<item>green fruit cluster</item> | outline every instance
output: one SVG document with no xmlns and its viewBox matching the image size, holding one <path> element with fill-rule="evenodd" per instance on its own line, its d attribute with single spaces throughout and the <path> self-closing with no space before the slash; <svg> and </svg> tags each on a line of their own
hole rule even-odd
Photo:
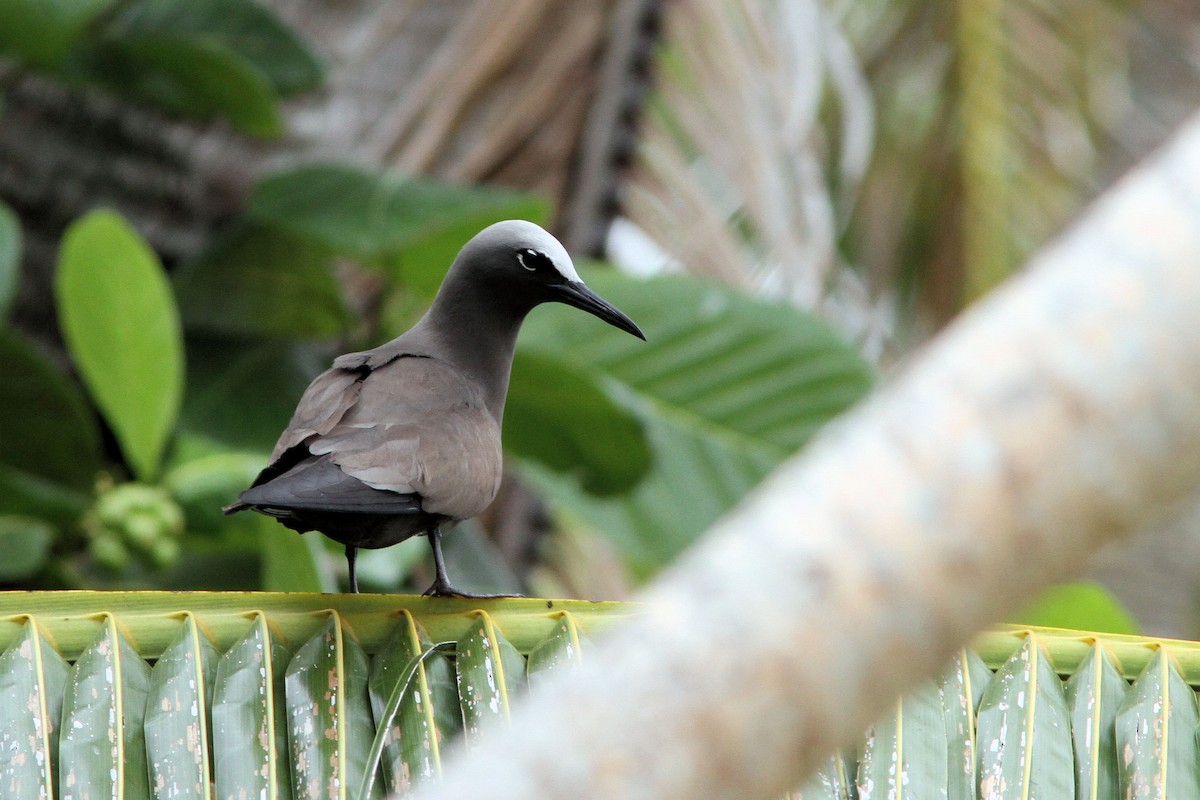
<svg viewBox="0 0 1200 800">
<path fill-rule="evenodd" d="M 180 552 L 180 541 L 184 528 L 184 517 L 181 509 L 168 492 L 161 488 L 140 483 L 130 482 L 103 489 L 83 519 L 83 526 L 88 536 L 92 555 L 98 563 L 114 571 L 122 571 L 129 566 L 133 557 L 138 557 L 159 568 L 167 567 L 176 561 Z"/>
</svg>

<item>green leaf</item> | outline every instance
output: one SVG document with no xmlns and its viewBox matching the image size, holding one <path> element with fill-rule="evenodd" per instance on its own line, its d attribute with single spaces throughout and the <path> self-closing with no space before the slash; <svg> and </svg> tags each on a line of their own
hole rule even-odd
<svg viewBox="0 0 1200 800">
<path fill-rule="evenodd" d="M 1195 694 L 1179 674 L 1168 653 L 1160 647 L 1127 693 L 1116 715 L 1115 732 L 1118 772 L 1125 799 L 1200 798 L 1200 774 L 1197 770 L 1200 757 L 1196 736 L 1197 725 L 1200 721 Z"/>
<path fill-rule="evenodd" d="M 583 651 L 587 645 L 587 639 L 579 629 L 577 621 L 573 615 L 568 612 L 562 612 L 553 631 L 549 634 L 530 651 L 527 661 L 526 670 L 531 686 L 551 674 L 574 671 L 583 663 Z"/>
<path fill-rule="evenodd" d="M 59 796 L 55 786 L 61 715 L 68 664 L 45 639 L 32 618 L 26 618 L 19 639 L 0 656 L 0 784 L 7 796 L 15 798 L 49 798 Z"/>
<path fill-rule="evenodd" d="M 35 517 L 60 528 L 73 527 L 90 503 L 90 494 L 65 488 L 60 485 L 0 464 L 0 512 L 13 515 Z"/>
<path fill-rule="evenodd" d="M 243 796 L 251 798 L 264 797 L 285 800 L 290 797 L 289 765 L 284 710 L 283 679 L 288 660 L 287 651 L 269 632 L 266 615 L 255 611 L 252 625 L 245 635 L 224 654 L 217 663 L 212 699 L 213 753 L 216 796 L 224 798 Z"/>
<path fill-rule="evenodd" d="M 644 419 L 654 461 L 653 470 L 628 494 L 614 499 L 595 499 L 571 481 L 537 468 L 525 471 L 558 511 L 610 535 L 636 570 L 647 574 L 670 560 L 739 500 L 775 466 L 805 444 L 820 427 L 866 394 L 872 380 L 869 366 L 821 321 L 792 307 L 748 298 L 728 289 L 674 276 L 640 281 L 610 271 L 589 273 L 589 284 L 643 327 L 649 341 L 644 342 L 567 307 L 536 308 L 525 324 L 519 342 L 526 351 L 554 354 L 603 373 L 613 393 L 623 398 Z"/>
<path fill-rule="evenodd" d="M 459 248 L 484 225 L 507 218 L 544 211 L 544 201 L 528 194 L 500 188 L 456 185 L 389 172 L 376 172 L 348 165 L 322 164 L 299 167 L 263 178 L 249 200 L 249 213 L 257 220 L 321 244 L 333 250 L 369 260 L 405 251 L 400 273 L 414 288 L 433 294 Z"/>
<path fill-rule="evenodd" d="M 1139 633 L 1138 625 L 1133 617 L 1107 589 L 1095 582 L 1079 582 L 1051 588 L 1038 597 L 1015 617 L 1021 625 L 1087 630 L 1098 632 L 1134 634 Z"/>
<path fill-rule="evenodd" d="M 243 592 L 258 589 L 261 563 L 254 550 L 247 546 L 255 541 L 216 541 L 200 537 L 185 537 L 182 541 L 177 561 L 165 570 L 131 556 L 123 571 L 116 573 L 99 565 L 94 558 L 79 559 L 71 565 L 73 580 L 94 589 L 115 590 L 137 590 Z"/>
<path fill-rule="evenodd" d="M 164 475 L 162 483 L 184 510 L 187 521 L 186 529 L 189 533 L 222 530 L 228 526 L 229 520 L 221 511 L 221 507 L 233 501 L 237 494 L 249 486 L 266 462 L 263 456 L 238 452 L 221 451 L 190 459 L 172 466 Z"/>
<path fill-rule="evenodd" d="M 647 328 L 647 343 L 568 307 L 547 306 L 531 315 L 521 340 L 530 347 L 571 356 L 579 363 L 594 364 L 632 392 L 662 405 L 664 410 L 687 416 L 689 424 L 713 426 L 712 434 L 744 438 L 782 458 L 798 450 L 827 420 L 861 398 L 872 382 L 870 367 L 821 320 L 792 306 L 751 298 L 721 286 L 679 276 L 639 280 L 607 269 L 587 271 L 589 285 Z"/>
<path fill-rule="evenodd" d="M 331 359 L 325 351 L 281 342 L 245 342 L 222 338 L 193 336 L 188 339 L 188 387 L 181 416 L 181 427 L 187 431 L 240 450 L 270 452 L 304 391 L 313 377 L 328 366 Z"/>
<path fill-rule="evenodd" d="M 109 422 L 136 477 L 150 483 L 157 475 L 165 446 L 175 424 L 181 400 L 184 368 L 180 324 L 170 287 L 155 254 L 117 213 L 100 209 L 71 224 L 64 237 L 55 288 L 65 342 L 89 390 Z"/>
<path fill-rule="evenodd" d="M 459 639 L 479 624 L 475 611 L 482 603 L 491 609 L 493 619 L 503 626 L 507 639 L 517 648 L 526 652 L 549 634 L 557 621 L 550 613 L 569 611 L 590 631 L 602 634 L 639 613 L 637 606 L 629 603 L 519 598 L 490 601 L 456 598 L 426 598 L 410 595 L 386 594 L 337 597 L 313 593 L 194 592 L 184 595 L 167 591 L 35 591 L 0 593 L 0 651 L 18 642 L 25 616 L 35 615 L 46 635 L 66 659 L 75 660 L 93 644 L 102 611 L 111 612 L 138 645 L 139 652 L 147 659 L 156 659 L 178 636 L 180 610 L 189 610 L 220 652 L 228 649 L 244 637 L 254 612 L 266 613 L 272 631 L 286 643 L 303 642 L 327 627 L 330 606 L 337 606 L 344 622 L 360 635 L 363 649 L 378 652 L 393 632 L 399 611 L 409 609 L 439 642 Z M 1184 653 L 1200 673 L 1200 645 Z M 1145 652 L 1142 640 L 1121 644 L 1127 653 Z M 1062 642 L 1067 649 L 1074 642 Z"/>
<path fill-rule="evenodd" d="M 1029 634 L 1021 649 L 998 670 L 985 691 L 978 712 L 979 796 L 981 800 L 1008 800 L 1012 798 L 1037 798 L 1041 800 L 1074 800 L 1075 796 L 1070 718 L 1062 684 L 1033 635 Z"/>
<path fill-rule="evenodd" d="M 445 741 L 460 729 L 461 723 L 454 672 L 448 659 L 439 653 L 432 653 L 417 665 L 394 719 L 385 734 L 382 762 L 390 793 L 405 794 L 420 784 L 441 778 L 442 748 Z M 382 724 L 389 702 L 408 669 L 431 645 L 409 610 L 402 610 L 398 624 L 381 649 L 372 660 L 370 679 L 370 696 L 377 723 Z"/>
<path fill-rule="evenodd" d="M 375 733 L 367 695 L 368 661 L 362 649 L 345 630 L 336 612 L 330 612 L 328 624 L 296 652 L 287 670 L 285 680 L 290 754 L 293 767 L 293 789 L 297 797 L 327 797 L 325 787 L 357 787 L 362 779 L 367 754 Z M 377 781 L 371 798 L 382 797 L 382 783 Z M 323 787 L 317 794 L 308 787 Z"/>
<path fill-rule="evenodd" d="M 553 509 L 573 522 L 603 534 L 613 542 L 634 572 L 645 577 L 671 561 L 766 476 L 777 462 L 760 448 L 737 446 L 677 420 L 657 415 L 648 407 L 642 409 L 654 458 L 654 469 L 628 494 L 613 498 L 596 498 L 568 479 L 526 463 L 521 465 L 523 475 L 544 494 Z"/>
<path fill-rule="evenodd" d="M 1113 665 L 1103 646 L 1096 642 L 1088 655 L 1066 684 L 1066 694 L 1070 710 L 1072 736 L 1074 744 L 1077 796 L 1087 798 L 1115 798 L 1120 796 L 1118 784 L 1118 754 L 1115 736 L 1115 725 L 1117 713 L 1129 687 Z"/>
<path fill-rule="evenodd" d="M 197 798 L 208 800 L 211 777 L 209 762 L 209 722 L 216 652 L 211 643 L 200 633 L 193 615 L 185 614 L 179 637 L 158 659 L 151 672 L 144 729 L 151 783 L 156 787 L 167 787 L 167 796 L 175 798 Z"/>
<path fill-rule="evenodd" d="M 336 582 L 330 569 L 326 564 L 326 555 L 322 546 L 321 535 L 315 532 L 303 535 L 286 528 L 274 520 L 254 512 L 246 511 L 239 516 L 251 518 L 259 532 L 262 558 L 262 588 L 266 591 L 301 592 L 333 592 L 337 590 Z"/>
<path fill-rule="evenodd" d="M 150 668 L 118 630 L 114 616 L 104 613 L 96 640 L 79 656 L 70 672 L 65 691 L 62 716 L 59 776 L 69 776 L 75 785 L 88 787 L 94 797 L 120 797 L 126 800 L 139 800 L 150 797 L 143 725 L 150 679 Z"/>
<path fill-rule="evenodd" d="M 599 376 L 576 367 L 566 360 L 555 356 L 520 350 L 516 353 L 505 412 L 503 437 L 506 449 L 519 457 L 533 459 L 556 471 L 571 474 L 587 492 L 599 495 L 615 494 L 632 488 L 650 468 L 651 455 L 643 424 L 637 416 L 614 401 L 599 382 Z"/>
<path fill-rule="evenodd" d="M 406 239 L 393 258 L 387 262 L 389 272 L 405 288 L 430 298 L 434 296 L 457 254 L 467 242 L 487 226 L 504 220 L 521 219 L 544 225 L 550 217 L 550 202 L 540 195 L 481 185 L 465 186 L 446 184 L 433 184 L 426 190 L 427 216 L 421 228 Z"/>
<path fill-rule="evenodd" d="M 114 90 L 173 112 L 201 119 L 223 116 L 244 133 L 263 138 L 277 136 L 282 130 L 278 99 L 265 78 L 249 63 L 223 46 L 206 40 L 167 35 L 139 35 L 131 38 L 107 39 L 85 55 L 83 68 L 87 74 Z"/>
<path fill-rule="evenodd" d="M 973 650 L 961 649 L 946 672 L 939 677 L 938 686 L 944 713 L 948 749 L 947 770 L 947 800 L 975 800 L 977 780 L 976 769 L 978 760 L 976 730 L 976 710 L 992 674 L 980 657 Z"/>
<path fill-rule="evenodd" d="M 56 537 L 55 530 L 45 522 L 34 518 L 11 515 L 0 515 L 0 552 L 5 556 L 0 561 L 0 580 L 6 581 L 29 577 L 42 569 L 48 558 L 51 545 Z"/>
<path fill-rule="evenodd" d="M 305 239 L 257 226 L 241 226 L 210 247 L 202 256 L 175 271 L 173 281 L 183 321 L 189 330 L 234 336 L 291 338 L 331 336 L 344 331 L 348 317 L 328 252 Z"/>
<path fill-rule="evenodd" d="M 453 531 L 443 537 L 443 552 L 446 562 L 453 565 L 452 575 L 456 583 L 484 593 L 514 593 L 520 590 L 521 582 L 497 545 L 485 532 L 477 520 L 467 520 L 454 527 Z M 413 544 L 429 553 L 427 538 Z"/>
<path fill-rule="evenodd" d="M 0 201 L 0 322 L 6 317 L 19 285 L 21 246 L 21 228 L 18 218 L 4 203 Z M 0 20 L 0 30 L 4 22 Z M 0 0 L 1 9 L 3 0 Z"/>
<path fill-rule="evenodd" d="M 947 735 L 941 698 L 937 686 L 928 680 L 896 701 L 893 712 L 868 729 L 856 780 L 861 796 L 897 798 L 910 796 L 934 800 L 947 798 L 948 754 Z"/>
<path fill-rule="evenodd" d="M 0 51 L 39 67 L 52 67 L 62 61 L 87 27 L 97 16 L 113 4 L 114 0 L 0 0 Z"/>
<path fill-rule="evenodd" d="M 464 722 L 464 730 L 468 744 L 476 741 L 484 729 L 501 722 L 507 723 L 513 698 L 525 682 L 525 660 L 512 644 L 498 631 L 492 618 L 487 612 L 477 610 L 472 628 L 458 640 L 456 661 L 457 681 Z"/>
<path fill-rule="evenodd" d="M 128 4 L 106 28 L 106 33 L 124 37 L 155 35 L 187 38 L 219 45 L 252 65 L 279 95 L 288 95 L 315 88 L 324 77 L 322 65 L 304 41 L 271 9 L 250 0 L 141 0 Z"/>
<path fill-rule="evenodd" d="M 854 800 L 858 797 L 854 777 L 854 760 L 839 752 L 829 757 L 810 779 L 797 791 L 790 792 L 785 796 L 785 800 Z"/>
<path fill-rule="evenodd" d="M 21 474 L 75 489 L 90 491 L 103 462 L 99 430 L 82 394 L 49 360 L 20 339 L 0 329 L 0 406 L 4 411 L 0 416 L 0 463 L 14 470 L 14 481 Z M 7 481 L 0 477 L 0 486 Z"/>
<path fill-rule="evenodd" d="M 429 554 L 429 548 L 424 537 L 414 537 L 395 545 L 381 549 L 360 549 L 357 554 L 356 572 L 361 591 L 385 593 L 401 591 L 406 579 L 412 572 L 415 565 L 423 562 Z M 340 579 L 342 558 L 338 556 L 332 560 L 338 565 L 338 574 Z"/>
</svg>

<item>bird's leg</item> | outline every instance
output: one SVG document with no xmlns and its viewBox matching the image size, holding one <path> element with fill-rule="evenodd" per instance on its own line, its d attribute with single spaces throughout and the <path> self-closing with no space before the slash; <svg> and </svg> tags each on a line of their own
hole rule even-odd
<svg viewBox="0 0 1200 800">
<path fill-rule="evenodd" d="M 433 555 L 435 568 L 435 580 L 432 586 L 423 594 L 433 596 L 443 595 L 454 592 L 448 578 L 441 546 L 441 538 L 440 527 L 435 526 L 427 532 Z"/>
<path fill-rule="evenodd" d="M 356 576 L 356 565 L 357 547 L 352 545 L 345 545 L 345 555 L 347 560 L 349 577 L 349 588 L 351 593 L 359 593 Z"/>
<path fill-rule="evenodd" d="M 460 591 L 451 586 L 446 570 L 441 547 L 441 535 L 439 526 L 433 526 L 427 533 L 433 553 L 436 577 L 434 583 L 423 594 L 424 596 L 443 597 L 459 597 L 473 599 L 491 599 L 515 597 L 522 597 L 517 594 L 477 594 Z"/>
</svg>

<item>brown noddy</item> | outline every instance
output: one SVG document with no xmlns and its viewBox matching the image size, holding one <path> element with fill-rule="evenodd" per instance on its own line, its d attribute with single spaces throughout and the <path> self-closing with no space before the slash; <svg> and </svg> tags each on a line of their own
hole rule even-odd
<svg viewBox="0 0 1200 800">
<path fill-rule="evenodd" d="M 492 502 L 501 483 L 501 425 L 517 334 L 525 315 L 540 303 L 555 301 L 572 305 L 642 339 L 646 338 L 634 322 L 583 284 L 562 244 L 540 227 L 527 221 L 511 220 L 490 225 L 470 240 L 454 260 L 428 312 L 405 334 L 372 350 L 342 355 L 308 386 L 263 471 L 225 512 L 229 514 L 249 509 L 269 515 L 299 533 L 315 530 L 345 545 L 351 591 L 358 592 L 354 565 L 358 548 L 383 548 L 420 534 L 429 535 L 437 577 L 425 595 L 479 596 L 456 591 L 448 580 L 441 548 L 441 524 L 474 517 Z"/>
</svg>

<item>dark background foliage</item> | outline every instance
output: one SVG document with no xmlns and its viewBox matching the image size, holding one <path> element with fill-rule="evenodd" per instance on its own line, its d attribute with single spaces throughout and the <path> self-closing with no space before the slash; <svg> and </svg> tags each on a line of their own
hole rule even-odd
<svg viewBox="0 0 1200 800">
<path fill-rule="evenodd" d="M 0 336 L 0 544 L 7 555 L 0 576 L 9 586 L 334 589 L 341 563 L 318 536 L 299 537 L 255 514 L 225 519 L 218 510 L 255 476 L 306 383 L 339 352 L 370 347 L 405 330 L 420 314 L 461 244 L 484 225 L 518 217 L 551 225 L 555 209 L 544 195 L 492 185 L 449 181 L 322 159 L 266 172 L 255 180 L 243 204 L 213 225 L 189 255 L 156 252 L 122 209 L 100 207 L 73 215 L 58 240 L 49 288 L 22 274 L 27 255 L 21 232 L 37 225 L 0 204 L 0 308 L 11 320 Z M 635 280 L 597 263 L 584 271 L 587 279 L 644 325 L 650 343 L 627 342 L 591 321 L 555 308 L 537 311 L 521 338 L 503 433 L 512 474 L 507 492 L 536 488 L 558 533 L 536 541 L 534 552 L 504 553 L 504 526 L 545 527 L 537 499 L 521 514 L 467 523 L 450 538 L 454 561 L 478 589 L 563 586 L 552 564 L 555 552 L 600 550 L 631 575 L 645 577 L 663 565 L 825 422 L 865 393 L 872 370 L 821 322 L 789 305 L 753 299 L 728 288 L 680 276 Z M 322 62 L 302 37 L 270 10 L 245 0 L 195 2 L 0 3 L 0 49 L 12 77 L 40 79 L 161 113 L 232 127 L 236 135 L 270 139 L 284 134 L 283 98 L 322 88 Z M 404 589 L 425 555 L 422 544 L 412 543 L 363 558 L 363 584 L 379 591 Z M 49 322 L 22 311 L 41 303 L 54 309 Z"/>
</svg>

